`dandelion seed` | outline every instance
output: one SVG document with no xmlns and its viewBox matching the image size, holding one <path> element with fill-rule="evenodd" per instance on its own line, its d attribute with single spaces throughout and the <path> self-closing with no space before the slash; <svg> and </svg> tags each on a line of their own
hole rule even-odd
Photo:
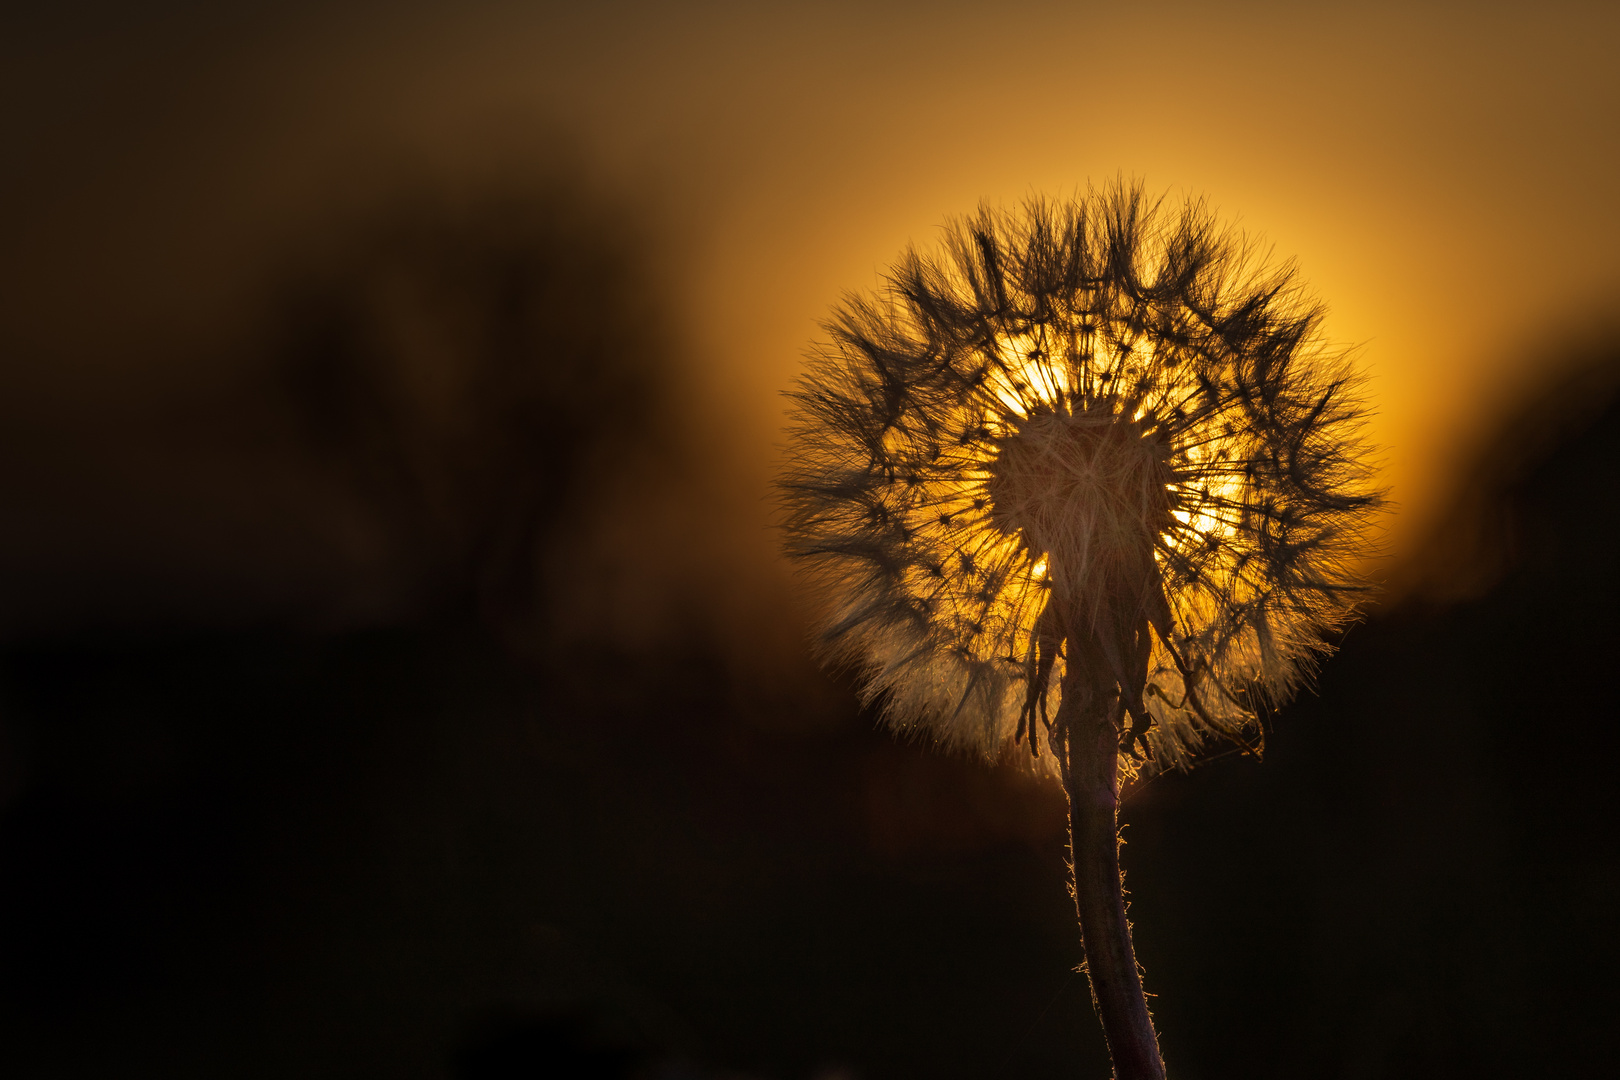
<svg viewBox="0 0 1620 1080">
<path fill-rule="evenodd" d="M 1355 570 L 1377 494 L 1358 434 L 1365 411 L 1346 357 L 1319 344 L 1320 307 L 1302 295 L 1289 268 L 1270 268 L 1196 203 L 1174 213 L 1121 185 L 1064 203 L 1031 203 L 1020 215 L 986 211 L 949 229 L 943 255 L 905 254 L 881 295 L 849 298 L 836 312 L 796 391 L 790 465 L 781 476 L 787 543 L 831 601 L 821 640 L 828 660 L 858 664 L 867 701 L 881 701 L 889 725 L 998 757 L 1012 748 L 1062 780 L 1070 797 L 1077 900 L 1096 1002 L 1121 1079 L 1164 1075 L 1129 942 L 1119 891 L 1115 814 L 1120 781 L 1145 768 L 1187 767 L 1212 739 L 1260 749 L 1256 704 L 1285 699 L 1323 647 L 1320 634 L 1350 617 L 1363 588 Z"/>
</svg>

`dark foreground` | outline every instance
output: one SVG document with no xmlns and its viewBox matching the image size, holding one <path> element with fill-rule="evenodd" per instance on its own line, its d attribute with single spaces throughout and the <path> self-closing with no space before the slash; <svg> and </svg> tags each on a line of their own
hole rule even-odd
<svg viewBox="0 0 1620 1080">
<path fill-rule="evenodd" d="M 0 1044 L 6 1076 L 753 1076 L 1040 1077 L 1107 1074 L 1065 888 L 1062 796 L 1016 775 L 893 743 L 841 688 L 791 664 L 751 673 L 697 631 L 654 651 L 579 641 L 531 658 L 496 644 L 475 619 L 339 635 L 137 629 L 12 643 L 0 664 L 5 763 L 0 820 Z M 1275 718 L 1265 765 L 1234 757 L 1147 784 L 1125 806 L 1130 916 L 1174 1077 L 1539 1077 L 1601 1075 L 1616 1060 L 1614 969 L 1620 958 L 1620 804 L 1612 677 L 1620 567 L 1613 555 L 1620 416 L 1614 409 L 1484 499 L 1506 567 L 1476 599 L 1399 608 L 1352 630 L 1317 688 Z"/>
</svg>

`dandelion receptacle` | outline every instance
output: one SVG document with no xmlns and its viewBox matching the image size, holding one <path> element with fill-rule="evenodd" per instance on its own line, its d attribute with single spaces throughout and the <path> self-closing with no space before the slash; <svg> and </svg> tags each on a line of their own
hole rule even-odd
<svg viewBox="0 0 1620 1080">
<path fill-rule="evenodd" d="M 1288 697 L 1324 649 L 1322 633 L 1349 620 L 1366 591 L 1358 570 L 1379 495 L 1360 435 L 1365 409 L 1352 363 L 1320 340 L 1323 309 L 1302 290 L 1290 266 L 1276 266 L 1196 202 L 1172 208 L 1127 185 L 1066 200 L 1030 203 L 1017 213 L 983 210 L 949 227 L 940 251 L 905 253 L 879 293 L 845 298 L 795 390 L 789 464 L 780 477 L 787 545 L 826 602 L 819 642 L 828 663 L 856 665 L 863 692 L 894 729 L 996 757 L 1014 754 L 1061 782 L 1069 798 L 1073 884 L 1093 998 L 1120 1080 L 1165 1075 L 1126 921 L 1118 855 L 1117 808 L 1121 786 L 1147 770 L 1188 767 L 1214 742 L 1260 750 L 1259 710 Z"/>
</svg>

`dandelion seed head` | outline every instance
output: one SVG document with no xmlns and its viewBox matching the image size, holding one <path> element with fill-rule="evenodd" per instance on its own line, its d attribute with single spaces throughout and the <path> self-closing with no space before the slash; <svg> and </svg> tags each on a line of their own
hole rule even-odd
<svg viewBox="0 0 1620 1080">
<path fill-rule="evenodd" d="M 1260 701 L 1287 697 L 1321 646 L 1321 632 L 1349 618 L 1363 591 L 1354 568 L 1378 497 L 1358 434 L 1364 414 L 1354 370 L 1317 337 L 1323 309 L 1302 295 L 1289 267 L 1272 268 L 1196 203 L 1170 213 L 1130 186 L 1056 203 L 1033 202 L 1017 214 L 985 211 L 950 228 L 941 254 L 906 253 L 881 294 L 849 297 L 835 312 L 796 390 L 789 464 L 780 481 L 789 552 L 803 562 L 831 602 L 820 636 L 829 659 L 859 664 L 863 689 L 893 727 L 998 755 L 1033 722 L 1035 700 L 1059 695 L 1070 665 L 1092 665 L 1127 705 L 1155 722 L 1147 738 L 1158 766 L 1185 766 L 1209 738 L 1245 739 Z"/>
</svg>

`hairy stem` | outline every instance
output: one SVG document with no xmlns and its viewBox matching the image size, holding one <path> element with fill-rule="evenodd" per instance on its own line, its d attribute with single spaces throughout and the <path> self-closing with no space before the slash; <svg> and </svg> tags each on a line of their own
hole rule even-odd
<svg viewBox="0 0 1620 1080">
<path fill-rule="evenodd" d="M 1066 731 L 1073 884 L 1093 1000 L 1106 1037 L 1117 1080 L 1164 1080 L 1165 1072 L 1133 951 L 1125 910 L 1118 854 L 1117 810 L 1118 796 L 1118 733 L 1106 698 L 1066 679 L 1058 718 L 1060 729 Z"/>
</svg>

